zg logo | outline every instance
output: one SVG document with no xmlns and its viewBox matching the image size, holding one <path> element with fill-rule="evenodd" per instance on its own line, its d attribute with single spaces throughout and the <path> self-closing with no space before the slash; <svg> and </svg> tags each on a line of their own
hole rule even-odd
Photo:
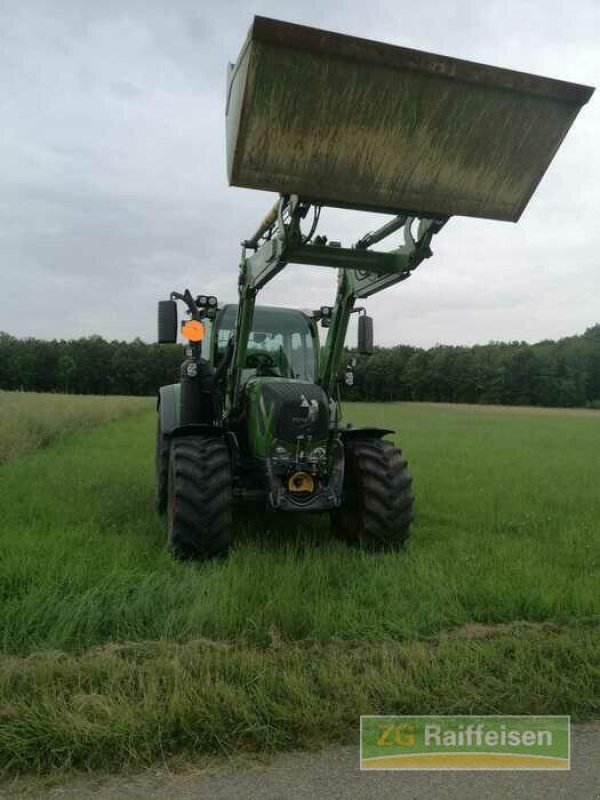
<svg viewBox="0 0 600 800">
<path fill-rule="evenodd" d="M 377 741 L 378 746 L 391 746 L 396 745 L 409 747 L 415 745 L 415 725 L 411 722 L 406 723 L 399 723 L 380 726 L 381 733 Z"/>
</svg>

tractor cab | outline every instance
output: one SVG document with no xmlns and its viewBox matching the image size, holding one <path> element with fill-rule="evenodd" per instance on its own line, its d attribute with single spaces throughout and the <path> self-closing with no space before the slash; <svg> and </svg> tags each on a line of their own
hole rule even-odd
<svg viewBox="0 0 600 800">
<path fill-rule="evenodd" d="M 310 316 L 299 310 L 275 307 L 257 306 L 254 311 L 252 325 L 240 378 L 241 383 L 246 384 L 250 378 L 277 378 L 315 383 L 317 378 L 318 368 L 319 339 L 315 322 Z M 225 355 L 230 341 L 235 335 L 238 308 L 237 304 L 229 304 L 224 306 L 217 316 L 212 339 L 213 363 L 217 366 Z"/>
</svg>

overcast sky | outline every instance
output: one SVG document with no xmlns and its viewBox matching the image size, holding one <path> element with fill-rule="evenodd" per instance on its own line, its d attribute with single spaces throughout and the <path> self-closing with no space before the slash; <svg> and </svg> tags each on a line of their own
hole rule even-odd
<svg viewBox="0 0 600 800">
<path fill-rule="evenodd" d="M 155 303 L 175 288 L 217 294 L 222 301 L 234 301 L 241 239 L 250 235 L 274 199 L 272 194 L 228 187 L 225 168 L 224 105 L 226 64 L 235 60 L 254 13 L 585 84 L 600 83 L 600 2 L 596 0 L 480 0 L 402 2 L 395 0 L 284 3 L 261 0 L 101 0 L 0 0 L 0 329 L 18 336 L 70 338 L 97 333 L 107 338 L 155 338 Z M 532 341 L 575 334 L 600 321 L 600 202 L 600 94 L 583 109 L 518 224 L 454 217 L 434 242 L 434 255 L 409 280 L 367 301 L 379 344 L 469 343 L 521 339 Z M 331 270 L 289 266 L 263 294 L 264 303 L 315 307 L 333 300 L 335 275 Z M 322 231 L 348 244 L 387 218 L 323 211 Z"/>
</svg>

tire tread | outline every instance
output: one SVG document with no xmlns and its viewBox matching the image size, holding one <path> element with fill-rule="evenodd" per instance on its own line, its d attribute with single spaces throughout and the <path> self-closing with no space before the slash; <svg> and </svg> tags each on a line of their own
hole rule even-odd
<svg viewBox="0 0 600 800">
<path fill-rule="evenodd" d="M 226 555 L 229 547 L 232 519 L 232 480 L 230 458 L 226 443 L 218 436 L 188 436 L 183 438 L 173 438 L 171 446 L 169 493 L 169 543 L 174 554 L 181 559 L 209 559 Z"/>
<path fill-rule="evenodd" d="M 408 465 L 401 451 L 390 442 L 382 439 L 359 439 L 345 443 L 345 473 L 342 506 L 333 516 L 334 535 L 349 542 L 373 549 L 387 549 L 399 547 L 408 539 L 413 515 L 412 479 L 408 470 Z"/>
</svg>

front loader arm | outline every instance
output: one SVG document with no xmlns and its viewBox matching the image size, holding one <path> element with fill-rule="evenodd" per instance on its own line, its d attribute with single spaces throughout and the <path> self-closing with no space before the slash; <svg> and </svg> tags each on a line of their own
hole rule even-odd
<svg viewBox="0 0 600 800">
<path fill-rule="evenodd" d="M 370 246 L 396 230 L 404 229 L 404 244 L 394 252 L 399 264 L 394 271 L 386 273 L 362 270 L 354 268 L 340 268 L 338 275 L 338 287 L 330 326 L 325 347 L 325 353 L 321 363 L 320 383 L 330 395 L 333 391 L 342 357 L 349 322 L 356 299 L 369 297 L 408 278 L 411 274 L 424 260 L 432 255 L 430 244 L 433 237 L 445 224 L 446 219 L 420 219 L 415 239 L 411 230 L 416 218 L 400 215 L 377 231 L 364 237 L 354 246 L 358 250 Z"/>
<path fill-rule="evenodd" d="M 229 372 L 228 393 L 230 404 L 234 409 L 239 407 L 242 369 L 245 363 L 256 297 L 259 290 L 271 280 L 289 263 L 305 264 L 338 268 L 338 288 L 318 381 L 330 395 L 333 391 L 342 356 L 348 325 L 357 298 L 365 298 L 406 279 L 421 262 L 432 255 L 430 244 L 433 237 L 444 225 L 448 218 L 418 218 L 414 215 L 400 214 L 377 230 L 364 236 L 352 248 L 344 248 L 337 242 L 328 242 L 327 237 L 315 235 L 321 208 L 295 196 L 281 195 L 252 238 L 243 242 L 239 284 L 239 302 L 232 362 Z M 405 242 L 395 250 L 385 252 L 370 250 L 371 246 L 402 229 Z M 308 234 L 302 233 L 301 224 L 313 208 L 313 224 Z"/>
<path fill-rule="evenodd" d="M 253 236 L 248 240 L 242 241 L 242 253 L 238 286 L 239 299 L 231 365 L 228 373 L 227 398 L 229 406 L 235 410 L 239 410 L 242 372 L 246 360 L 248 343 L 251 331 L 257 292 L 280 271 L 288 263 L 281 256 L 286 235 L 286 230 L 282 212 L 290 205 L 282 195 L 266 216 Z M 247 255 L 248 250 L 254 251 L 251 255 Z"/>
<path fill-rule="evenodd" d="M 240 268 L 239 289 L 239 299 L 231 365 L 229 372 L 228 388 L 227 395 L 230 400 L 231 405 L 234 409 L 239 407 L 242 370 L 246 360 L 248 343 L 252 325 L 257 289 L 249 283 L 245 260 L 243 256 Z"/>
</svg>

